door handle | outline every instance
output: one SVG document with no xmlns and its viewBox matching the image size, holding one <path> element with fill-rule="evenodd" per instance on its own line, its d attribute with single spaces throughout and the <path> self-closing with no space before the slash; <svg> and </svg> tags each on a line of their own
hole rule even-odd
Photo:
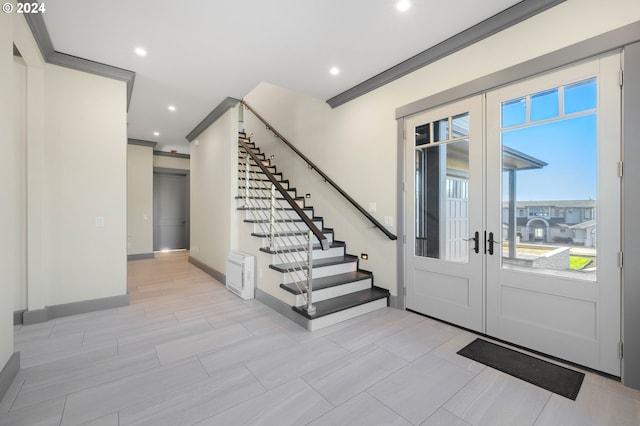
<svg viewBox="0 0 640 426">
<path fill-rule="evenodd" d="M 480 232 L 476 231 L 473 238 L 465 239 L 462 240 L 467 241 L 474 241 L 474 251 L 476 254 L 479 253 L 479 233 Z"/>
<path fill-rule="evenodd" d="M 488 250 L 489 255 L 493 255 L 494 249 L 493 244 L 496 243 L 501 244 L 502 242 L 503 241 L 494 240 L 493 236 L 493 232 L 489 232 L 489 237 L 487 241 L 489 243 Z"/>
</svg>

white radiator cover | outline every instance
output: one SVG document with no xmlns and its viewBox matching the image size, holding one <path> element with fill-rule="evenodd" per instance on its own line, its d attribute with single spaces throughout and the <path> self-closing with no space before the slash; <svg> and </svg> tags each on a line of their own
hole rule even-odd
<svg viewBox="0 0 640 426">
<path fill-rule="evenodd" d="M 235 251 L 231 251 L 226 260 L 226 268 L 225 272 L 226 278 L 226 285 L 227 289 L 245 300 L 254 298 L 255 278 L 255 256 Z"/>
</svg>

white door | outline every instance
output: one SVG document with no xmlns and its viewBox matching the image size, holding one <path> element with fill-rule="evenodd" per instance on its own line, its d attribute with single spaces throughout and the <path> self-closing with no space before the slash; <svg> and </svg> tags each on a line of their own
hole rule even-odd
<svg viewBox="0 0 640 426">
<path fill-rule="evenodd" d="M 547 74 L 466 100 L 408 117 L 405 121 L 406 305 L 409 309 L 616 376 L 621 375 L 618 344 L 621 340 L 621 271 L 619 267 L 621 209 L 619 163 L 621 159 L 620 138 L 620 88 L 618 82 L 620 58 L 617 53 Z M 453 123 L 467 112 L 466 133 Z M 479 232 L 478 254 L 475 250 L 474 233 Z"/>
<path fill-rule="evenodd" d="M 487 334 L 617 376 L 621 375 L 618 345 L 621 340 L 620 322 L 621 272 L 617 259 L 620 251 L 621 185 L 619 174 L 620 151 L 620 89 L 618 81 L 620 56 L 615 54 L 528 80 L 487 94 L 487 232 L 493 234 L 493 254 L 486 255 L 487 287 Z"/>
<path fill-rule="evenodd" d="M 483 331 L 483 259 L 481 255 L 483 217 L 481 213 L 483 200 L 482 149 L 482 97 L 476 97 L 408 118 L 405 126 L 406 160 L 406 263 L 406 308 L 478 331 Z"/>
</svg>

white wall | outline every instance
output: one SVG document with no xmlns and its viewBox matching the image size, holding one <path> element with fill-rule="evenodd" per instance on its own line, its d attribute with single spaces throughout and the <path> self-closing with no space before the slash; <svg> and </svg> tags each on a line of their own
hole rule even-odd
<svg viewBox="0 0 640 426">
<path fill-rule="evenodd" d="M 27 69 L 24 60 L 20 57 L 14 57 L 13 66 L 13 100 L 14 106 L 13 115 L 14 153 L 12 163 L 15 169 L 13 182 L 17 190 L 15 199 L 9 204 L 14 207 L 18 216 L 17 233 L 17 239 L 5 243 L 13 248 L 19 255 L 13 271 L 8 271 L 11 276 L 10 281 L 14 283 L 14 312 L 27 309 L 26 264 L 26 126 L 27 90 Z"/>
<path fill-rule="evenodd" d="M 190 168 L 190 160 L 185 158 L 173 157 L 164 156 L 158 155 L 153 155 L 153 167 L 174 169 L 189 170 Z"/>
<path fill-rule="evenodd" d="M 19 194 L 18 183 L 20 177 L 14 165 L 15 148 L 15 141 L 13 135 L 13 111 L 14 105 L 12 96 L 3 95 L 13 93 L 13 22 L 12 15 L 0 13 L 0 94 L 0 127 L 0 148 L 3 154 L 3 163 L 0 170 L 0 232 L 4 243 L 0 245 L 0 299 L 0 371 L 13 353 L 13 326 L 14 288 L 16 284 L 11 280 L 19 274 L 20 255 L 11 244 L 19 240 L 18 230 L 20 221 L 18 211 L 14 204 L 16 198 Z"/>
<path fill-rule="evenodd" d="M 190 206 L 191 216 L 190 231 L 191 257 L 224 275 L 225 261 L 229 251 L 237 248 L 237 215 L 235 208 L 237 165 L 237 147 L 238 111 L 237 107 L 231 109 L 204 132 L 191 145 L 191 163 Z"/>
<path fill-rule="evenodd" d="M 52 65 L 45 65 L 46 193 L 45 200 L 47 213 L 45 224 L 46 268 L 47 273 L 46 294 L 46 306 L 126 294 L 126 221 L 127 217 L 126 204 L 127 186 L 126 83 Z M 104 227 L 96 227 L 97 217 L 104 218 Z"/>
<path fill-rule="evenodd" d="M 497 71 L 634 22 L 640 20 L 640 3 L 636 0 L 569 0 L 532 18 L 339 107 L 333 110 L 322 100 L 307 97 L 267 83 L 260 84 L 244 99 L 366 209 L 371 201 L 377 204 L 376 218 L 382 222 L 385 216 L 392 216 L 396 224 L 397 184 L 397 127 L 395 116 L 396 108 Z M 336 238 L 346 240 L 348 251 L 353 254 L 369 253 L 369 260 L 360 262 L 361 268 L 374 271 L 376 284 L 390 289 L 395 296 L 397 278 L 396 245 L 375 229 L 371 229 L 366 220 L 360 216 L 302 163 L 263 130 L 264 126 L 256 124 L 250 113 L 245 113 L 246 131 L 255 133 L 255 140 L 265 153 L 276 155 L 276 165 L 300 192 L 312 194 L 311 202 L 317 209 L 316 214 L 324 216 L 327 226 L 336 228 Z M 402 234 L 394 225 L 392 232 Z"/>
<path fill-rule="evenodd" d="M 128 145 L 127 154 L 127 254 L 132 255 L 153 253 L 153 148 L 139 145 Z"/>
</svg>

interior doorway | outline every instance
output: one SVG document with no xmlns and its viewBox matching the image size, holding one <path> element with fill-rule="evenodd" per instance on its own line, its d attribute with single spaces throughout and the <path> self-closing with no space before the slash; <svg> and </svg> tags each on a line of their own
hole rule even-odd
<svg viewBox="0 0 640 426">
<path fill-rule="evenodd" d="M 154 213 L 153 236 L 153 251 L 161 251 L 183 249 L 189 249 L 189 207 L 190 203 L 189 192 L 189 172 L 184 170 L 162 169 L 154 169 L 153 190 L 153 205 Z"/>
</svg>

